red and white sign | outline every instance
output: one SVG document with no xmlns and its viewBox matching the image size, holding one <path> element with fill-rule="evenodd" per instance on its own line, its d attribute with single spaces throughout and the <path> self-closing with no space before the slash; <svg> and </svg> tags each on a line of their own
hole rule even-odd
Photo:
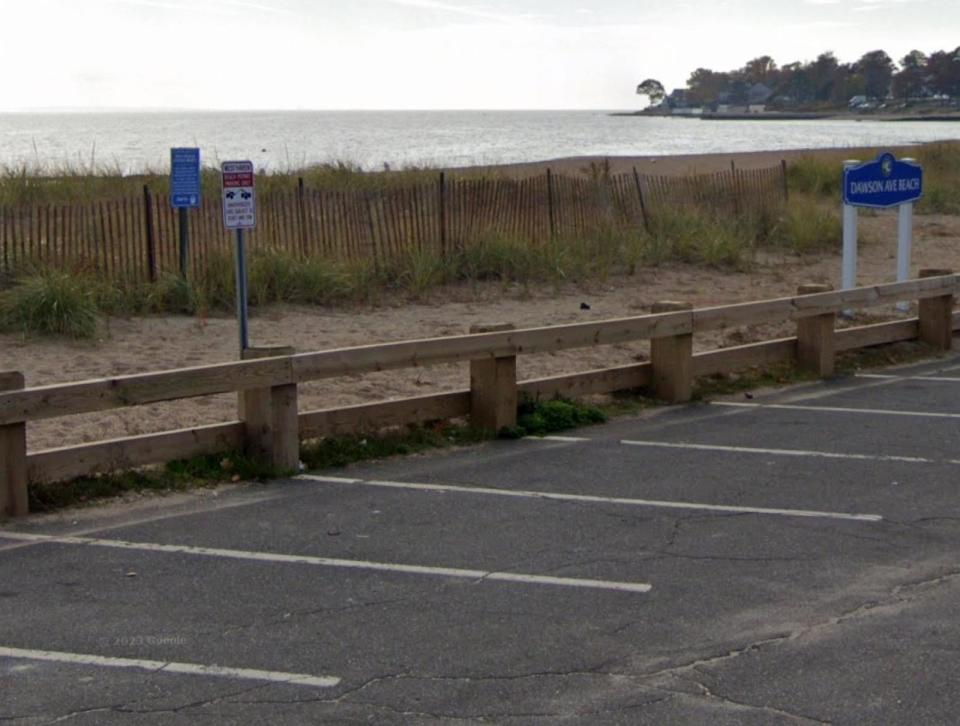
<svg viewBox="0 0 960 726">
<path fill-rule="evenodd" d="M 254 167 L 251 161 L 230 161 L 222 163 L 222 202 L 224 223 L 227 230 L 246 229 L 253 229 L 256 225 L 256 204 L 254 184 Z"/>
</svg>

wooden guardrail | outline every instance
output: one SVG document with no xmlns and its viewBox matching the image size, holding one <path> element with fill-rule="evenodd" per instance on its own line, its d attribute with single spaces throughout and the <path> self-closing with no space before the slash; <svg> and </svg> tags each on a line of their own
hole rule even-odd
<svg viewBox="0 0 960 726">
<path fill-rule="evenodd" d="M 575 396 L 647 387 L 668 403 L 689 400 L 694 377 L 793 359 L 822 376 L 831 375 L 836 352 L 916 338 L 944 350 L 950 349 L 953 331 L 960 328 L 960 317 L 952 312 L 960 277 L 947 270 L 926 270 L 918 280 L 837 292 L 818 286 L 803 286 L 795 297 L 697 309 L 685 303 L 657 303 L 653 314 L 605 321 L 516 330 L 503 327 L 474 328 L 469 335 L 389 343 L 300 354 L 278 349 L 255 351 L 244 361 L 25 389 L 21 372 L 0 373 L 0 512 L 15 516 L 27 514 L 27 483 L 41 484 L 227 450 L 246 449 L 280 470 L 296 470 L 300 439 L 469 415 L 477 426 L 496 431 L 515 424 L 517 397 Z M 236 391 L 241 392 L 238 420 L 214 425 L 27 453 L 26 426 L 31 421 Z M 470 360 L 470 390 L 304 413 L 298 412 L 297 387 L 302 383 L 325 378 Z M 516 356 L 651 339 L 651 362 L 522 382 L 516 380 Z M 797 321 L 797 337 L 693 354 L 693 334 L 708 330 L 784 320 Z M 840 330 L 835 325 L 837 314 L 844 310 L 919 299 L 918 318 Z"/>
</svg>

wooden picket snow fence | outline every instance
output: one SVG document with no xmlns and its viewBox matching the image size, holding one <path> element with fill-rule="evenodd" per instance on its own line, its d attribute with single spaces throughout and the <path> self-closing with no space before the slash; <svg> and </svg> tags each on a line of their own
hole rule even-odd
<svg viewBox="0 0 960 726">
<path fill-rule="evenodd" d="M 506 237 L 540 245 L 552 238 L 584 237 L 601 231 L 649 228 L 650 220 L 666 207 L 695 206 L 733 215 L 780 208 L 786 199 L 786 166 L 679 177 L 631 174 L 592 179 L 550 174 L 522 179 L 449 179 L 443 173 L 433 182 L 379 191 L 340 191 L 303 188 L 262 196 L 258 202 L 258 227 L 247 236 L 250 250 L 272 248 L 303 258 L 313 257 L 387 264 L 417 250 L 445 256 L 490 237 Z M 114 281 L 147 281 L 179 270 L 178 219 L 166 196 L 144 191 L 144 195 L 78 204 L 0 207 L 0 272 L 11 273 L 38 266 L 60 269 L 87 269 Z M 212 256 L 230 251 L 231 238 L 222 225 L 219 199 L 204 197 L 201 208 L 188 214 L 190 241 L 187 273 L 205 270 Z"/>
<path fill-rule="evenodd" d="M 40 485 L 105 472 L 242 448 L 280 470 L 296 470 L 300 440 L 470 415 L 476 425 L 496 431 L 516 423 L 516 401 L 521 394 L 536 398 L 571 397 L 651 386 L 655 396 L 670 402 L 689 401 L 694 377 L 789 361 L 820 375 L 831 375 L 835 353 L 915 338 L 942 350 L 949 349 L 960 318 L 953 310 L 960 279 L 948 270 L 922 271 L 923 279 L 836 292 L 817 286 L 801 286 L 798 296 L 700 309 L 678 302 L 657 303 L 654 314 L 595 322 L 516 330 L 507 324 L 475 329 L 468 335 L 397 342 L 299 354 L 287 350 L 259 351 L 243 361 L 25 389 L 22 372 L 0 372 L 0 515 L 22 516 L 28 512 L 28 484 Z M 27 452 L 27 425 L 33 421 L 238 391 L 242 392 L 237 421 L 35 452 Z M 299 412 L 298 385 L 309 381 L 374 372 L 470 361 L 470 389 L 327 410 Z M 516 378 L 516 358 L 523 355 L 651 340 L 651 362 L 519 382 Z M 697 332 L 789 320 L 797 323 L 797 336 L 694 354 L 692 339 Z M 842 310 L 888 304 L 911 299 L 920 301 L 918 318 L 837 330 L 835 317 Z"/>
</svg>

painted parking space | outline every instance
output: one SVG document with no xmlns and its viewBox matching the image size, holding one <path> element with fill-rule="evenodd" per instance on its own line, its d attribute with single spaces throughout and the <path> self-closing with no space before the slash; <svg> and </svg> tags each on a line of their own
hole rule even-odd
<svg viewBox="0 0 960 726">
<path fill-rule="evenodd" d="M 885 459 L 873 454 L 843 453 L 836 442 L 822 442 L 822 421 L 805 415 L 803 423 L 792 420 L 784 424 L 792 443 L 798 433 L 806 432 L 811 445 L 832 446 L 822 451 L 739 446 L 738 438 L 728 432 L 714 433 L 702 422 L 694 433 L 677 426 L 651 434 L 660 437 L 632 446 L 619 436 L 641 433 L 642 425 L 627 429 L 618 423 L 612 436 L 603 433 L 590 441 L 566 445 L 528 444 L 525 452 L 510 444 L 498 444 L 453 456 L 432 457 L 405 467 L 402 483 L 485 488 L 537 493 L 665 502 L 666 506 L 715 505 L 746 509 L 803 510 L 850 515 L 877 515 L 892 522 L 908 522 L 935 515 L 960 514 L 960 502 L 953 496 L 960 468 L 949 459 L 910 457 Z M 383 466 L 356 467 L 354 478 L 377 482 L 397 472 Z M 777 429 L 762 411 L 748 417 L 757 420 L 756 431 Z M 876 440 L 863 432 L 864 451 L 876 451 Z M 757 436 L 743 436 L 743 441 L 757 442 Z M 603 463 L 596 466 L 584 466 L 584 461 Z M 732 446 L 724 443 L 732 438 L 738 443 Z"/>
<path fill-rule="evenodd" d="M 22 525 L 0 531 L 0 677 L 6 689 L 0 716 L 98 723 L 108 717 L 147 722 L 161 714 L 189 721 L 427 722 L 448 720 L 762 723 L 845 722 L 863 711 L 851 692 L 877 699 L 878 661 L 845 659 L 843 654 L 902 650 L 902 665 L 882 662 L 884 698 L 910 699 L 914 644 L 895 643 L 888 624 L 918 632 L 910 610 L 946 633 L 957 626 L 943 588 L 953 587 L 960 541 L 954 425 L 949 417 L 875 416 L 830 409 L 872 406 L 881 396 L 906 397 L 919 414 L 944 405 L 931 382 L 903 380 L 898 378 L 857 379 L 782 391 L 742 402 L 793 407 L 700 405 L 663 411 L 547 439 L 508 442 L 317 473 L 264 487 L 241 488 L 218 503 L 165 516 Z M 935 720 L 954 706 L 932 679 L 927 713 Z M 934 642 L 918 635 L 917 648 Z"/>
</svg>

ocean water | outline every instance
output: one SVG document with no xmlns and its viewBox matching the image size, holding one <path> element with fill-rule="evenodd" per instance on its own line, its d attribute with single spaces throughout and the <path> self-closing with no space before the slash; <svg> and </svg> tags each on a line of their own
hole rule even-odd
<svg viewBox="0 0 960 726">
<path fill-rule="evenodd" d="M 215 165 L 222 159 L 249 158 L 264 170 L 296 169 L 312 163 L 346 161 L 370 169 L 411 166 L 452 167 L 534 161 L 581 155 L 661 155 L 808 148 L 899 145 L 945 139 L 960 139 L 960 122 L 890 122 L 843 120 L 791 121 L 704 121 L 696 119 L 611 116 L 608 111 L 314 112 L 284 112 L 9 113 L 0 115 L 0 166 L 61 167 L 107 167 L 131 173 L 147 169 L 166 170 L 171 146 L 200 146 L 206 165 Z"/>
</svg>

